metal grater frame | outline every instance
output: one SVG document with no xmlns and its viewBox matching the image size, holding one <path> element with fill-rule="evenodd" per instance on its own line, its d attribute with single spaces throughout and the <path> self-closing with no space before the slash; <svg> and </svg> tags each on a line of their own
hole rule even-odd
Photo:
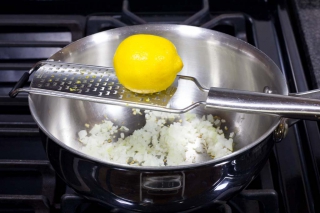
<svg viewBox="0 0 320 213">
<path fill-rule="evenodd" d="M 29 75 L 35 73 L 29 88 L 20 88 L 13 91 L 16 94 L 20 92 L 27 92 L 32 94 L 36 94 L 82 100 L 117 105 L 170 112 L 181 113 L 180 110 L 167 108 L 170 100 L 177 90 L 177 81 L 164 91 L 151 94 L 138 94 L 127 89 L 122 85 L 119 82 L 112 67 L 107 67 L 68 63 L 52 61 L 40 61 L 29 71 Z M 190 109 L 183 109 L 187 111 Z"/>
</svg>

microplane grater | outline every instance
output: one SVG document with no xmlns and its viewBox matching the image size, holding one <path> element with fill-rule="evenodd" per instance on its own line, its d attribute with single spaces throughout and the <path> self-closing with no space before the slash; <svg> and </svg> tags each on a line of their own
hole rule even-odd
<svg viewBox="0 0 320 213">
<path fill-rule="evenodd" d="M 320 89 L 309 92 L 291 96 L 248 91 L 211 87 L 209 89 L 203 88 L 195 77 L 178 75 L 174 83 L 167 90 L 152 94 L 139 94 L 129 91 L 120 84 L 112 68 L 87 65 L 47 61 L 40 61 L 30 71 L 25 73 L 10 92 L 9 96 L 14 97 L 20 92 L 73 99 L 81 100 L 114 105 L 173 113 L 184 113 L 200 105 L 202 105 L 208 108 L 246 113 L 264 114 L 292 118 L 301 118 L 311 120 L 319 120 L 320 114 L 320 100 L 300 97 L 298 96 L 307 96 L 320 93 Z M 29 78 L 32 73 L 34 73 L 34 77 L 29 88 L 22 88 Z M 188 86 L 186 83 L 192 83 Z"/>
<path fill-rule="evenodd" d="M 152 104 L 162 106 L 166 106 L 176 89 L 173 85 L 164 91 L 148 95 L 135 93 L 125 88 L 119 83 L 114 71 L 113 68 L 103 67 L 72 64 L 59 64 L 48 62 L 42 66 L 35 72 L 33 80 L 30 87 L 44 90 L 59 91 L 64 93 L 79 94 L 117 100 L 121 100 L 129 102 L 151 103 Z"/>
<path fill-rule="evenodd" d="M 121 84 L 119 82 L 112 67 L 105 67 L 70 63 L 66 63 L 50 61 L 40 61 L 29 71 L 29 75 L 34 73 L 34 75 L 29 88 L 19 88 L 13 91 L 15 95 L 20 92 L 28 92 L 32 94 L 37 94 L 75 99 L 84 100 L 103 103 L 133 107 L 137 105 L 141 105 L 148 109 L 152 109 L 155 107 L 166 107 L 172 97 L 177 89 L 175 83 L 165 90 L 160 92 L 149 94 L 141 94 L 133 92 L 127 89 Z"/>
</svg>

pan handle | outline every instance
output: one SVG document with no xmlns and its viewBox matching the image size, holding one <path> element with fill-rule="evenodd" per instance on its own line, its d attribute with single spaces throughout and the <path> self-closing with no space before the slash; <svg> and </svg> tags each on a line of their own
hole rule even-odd
<svg viewBox="0 0 320 213">
<path fill-rule="evenodd" d="M 296 93 L 290 93 L 289 96 L 299 97 L 304 98 L 312 99 L 316 99 L 320 100 L 320 89 L 315 89 L 317 90 L 312 90 L 304 92 Z"/>
<path fill-rule="evenodd" d="M 245 113 L 265 114 L 284 117 L 288 118 L 292 118 L 308 120 L 320 120 L 320 100 L 290 96 L 281 95 L 275 94 L 270 94 L 247 91 L 235 90 L 211 87 L 213 88 L 210 88 L 206 102 L 206 107 L 211 108 L 240 112 Z"/>
<path fill-rule="evenodd" d="M 22 90 L 18 90 L 21 88 L 28 82 L 29 78 L 34 71 L 38 70 L 45 61 L 39 61 L 31 68 L 29 72 L 25 72 L 21 77 L 19 80 L 11 90 L 9 93 L 9 97 L 14 98 L 18 95 L 17 94 Z"/>
<path fill-rule="evenodd" d="M 317 90 L 312 90 L 304 92 L 296 93 L 290 93 L 289 96 L 299 97 L 304 98 L 312 99 L 316 99 L 320 100 L 320 89 L 315 89 Z M 286 123 L 288 127 L 290 127 L 302 119 L 293 119 L 287 118 L 289 119 L 285 119 L 285 123 Z"/>
</svg>

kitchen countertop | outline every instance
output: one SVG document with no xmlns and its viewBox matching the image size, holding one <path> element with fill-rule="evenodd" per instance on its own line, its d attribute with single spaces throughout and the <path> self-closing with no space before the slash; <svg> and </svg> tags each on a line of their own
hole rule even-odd
<svg viewBox="0 0 320 213">
<path fill-rule="evenodd" d="M 295 15 L 299 29 L 299 32 L 303 41 L 303 48 L 304 52 L 303 53 L 305 56 L 308 68 L 311 72 L 310 74 L 312 78 L 312 83 L 314 88 L 320 88 L 320 0 L 292 0 Z"/>
</svg>

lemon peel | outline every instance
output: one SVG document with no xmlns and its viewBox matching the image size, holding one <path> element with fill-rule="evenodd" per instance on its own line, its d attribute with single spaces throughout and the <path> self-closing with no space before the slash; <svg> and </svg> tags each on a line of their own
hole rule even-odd
<svg viewBox="0 0 320 213">
<path fill-rule="evenodd" d="M 168 88 L 174 81 L 178 72 L 183 68 L 183 63 L 173 43 L 167 39 L 159 36 L 144 34 L 137 34 L 128 37 L 120 43 L 114 55 L 113 61 L 115 72 L 119 81 L 123 86 L 132 91 L 138 93 L 152 93 L 159 92 Z"/>
</svg>

